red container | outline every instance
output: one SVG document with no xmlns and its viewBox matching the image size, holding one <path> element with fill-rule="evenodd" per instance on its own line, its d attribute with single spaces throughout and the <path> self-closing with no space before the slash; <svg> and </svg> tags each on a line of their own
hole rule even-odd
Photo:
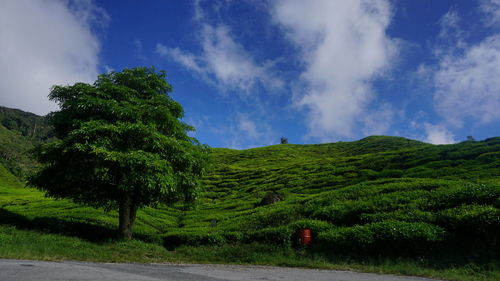
<svg viewBox="0 0 500 281">
<path fill-rule="evenodd" d="M 309 229 L 299 229 L 298 231 L 298 235 L 300 244 L 304 246 L 309 245 L 312 243 L 311 236 L 311 230 Z"/>
</svg>

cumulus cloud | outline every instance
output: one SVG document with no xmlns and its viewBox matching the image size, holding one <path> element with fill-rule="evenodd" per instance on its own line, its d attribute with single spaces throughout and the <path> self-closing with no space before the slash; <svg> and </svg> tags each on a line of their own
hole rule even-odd
<svg viewBox="0 0 500 281">
<path fill-rule="evenodd" d="M 367 113 L 373 116 L 381 116 L 387 119 L 393 114 L 387 113 L 390 108 L 384 108 L 385 113 L 370 112 L 369 106 L 376 96 L 371 83 L 390 67 L 397 49 L 397 44 L 385 33 L 391 19 L 391 7 L 389 1 L 384 0 L 370 1 L 357 0 L 333 1 L 328 0 L 320 1 L 285 0 L 274 2 L 272 15 L 275 22 L 283 28 L 289 40 L 300 48 L 305 68 L 300 77 L 304 85 L 296 99 L 295 106 L 307 109 L 310 135 L 326 141 L 341 136 L 353 136 L 355 132 L 354 127 L 365 121 L 374 124 L 373 118 L 366 118 Z M 385 131 L 386 127 L 375 131 Z"/>
<path fill-rule="evenodd" d="M 217 136 L 221 141 L 225 147 L 236 149 L 245 149 L 267 145 L 277 144 L 279 140 L 279 133 L 272 129 L 263 117 L 258 114 L 255 114 L 239 112 L 239 113 L 234 114 L 223 124 L 210 128 L 211 133 Z"/>
<path fill-rule="evenodd" d="M 78 81 L 89 82 L 95 80 L 97 74 L 99 46 L 99 41 L 92 32 L 91 25 L 98 21 L 103 24 L 106 19 L 104 12 L 89 1 L 75 1 L 8 0 L 0 2 L 0 91 L 1 105 L 18 108 L 40 114 L 45 114 L 50 111 L 57 109 L 56 105 L 48 100 L 47 96 L 52 85 L 57 84 L 70 84 Z"/>
<path fill-rule="evenodd" d="M 500 119 L 500 78 L 500 35 L 495 35 L 488 38 L 476 45 L 472 46 L 461 56 L 457 56 L 443 57 L 439 65 L 439 68 L 435 75 L 435 81 L 437 90 L 434 98 L 438 109 L 443 116 L 448 122 L 456 127 L 462 127 L 464 119 L 471 118 L 481 123 L 486 123 Z"/>
<path fill-rule="evenodd" d="M 252 139 L 256 139 L 260 137 L 261 133 L 259 132 L 258 132 L 256 124 L 251 120 L 249 119 L 248 115 L 244 114 L 240 114 L 238 118 L 238 126 L 242 132 L 244 132 L 246 136 L 247 136 Z"/>
<path fill-rule="evenodd" d="M 273 63 L 269 62 L 258 63 L 245 49 L 244 46 L 236 41 L 229 26 L 222 24 L 212 25 L 207 22 L 200 6 L 200 1 L 195 1 L 195 8 L 194 19 L 200 26 L 197 38 L 202 51 L 198 55 L 176 47 L 172 47 L 161 44 L 157 44 L 156 52 L 171 59 L 215 86 L 222 90 L 242 90 L 247 93 L 258 83 L 263 86 L 272 89 L 279 88 L 284 84 L 279 78 L 273 75 L 271 69 Z"/>
<path fill-rule="evenodd" d="M 500 0 L 481 0 L 480 9 L 485 15 L 486 17 L 483 19 L 486 26 L 499 26 L 500 24 Z"/>
<path fill-rule="evenodd" d="M 500 82 L 498 78 L 500 74 L 500 34 L 495 34 L 487 37 L 475 44 L 464 44 L 467 38 L 461 30 L 458 14 L 454 12 L 451 17 L 449 12 L 441 19 L 442 27 L 441 37 L 444 43 L 437 45 L 435 54 L 438 60 L 438 64 L 435 68 L 433 77 L 435 89 L 434 102 L 436 108 L 448 125 L 457 128 L 463 127 L 465 121 L 472 121 L 481 124 L 492 122 L 500 119 Z M 456 31 L 452 33 L 445 30 L 450 30 L 450 26 Z"/>
<path fill-rule="evenodd" d="M 467 46 L 466 37 L 468 36 L 467 32 L 461 27 L 461 19 L 458 13 L 455 9 L 450 9 L 447 13 L 443 15 L 439 21 L 440 31 L 437 38 L 439 43 L 436 46 L 433 51 L 435 56 L 439 56 L 455 52 L 458 52 L 468 47 Z M 454 44 L 450 44 L 451 41 Z"/>
<path fill-rule="evenodd" d="M 391 125 L 394 118 L 395 113 L 391 105 L 387 104 L 380 105 L 380 107 L 373 111 L 364 115 L 362 120 L 363 124 L 363 128 L 362 131 L 364 135 L 378 135 L 385 134 L 389 130 Z"/>
<path fill-rule="evenodd" d="M 445 126 L 441 125 L 433 125 L 425 122 L 424 126 L 426 137 L 424 141 L 433 144 L 449 144 L 456 143 L 454 136 L 449 130 L 447 130 Z"/>
</svg>

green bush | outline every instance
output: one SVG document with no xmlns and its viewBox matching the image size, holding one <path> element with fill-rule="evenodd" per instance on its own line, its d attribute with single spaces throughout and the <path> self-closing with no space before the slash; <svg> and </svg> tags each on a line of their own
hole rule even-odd
<svg viewBox="0 0 500 281">
<path fill-rule="evenodd" d="M 376 178 L 399 178 L 403 176 L 403 172 L 402 170 L 394 169 L 387 169 L 379 172 L 376 176 Z"/>
<path fill-rule="evenodd" d="M 308 219 L 304 219 L 293 222 L 287 226 L 293 231 L 296 231 L 300 229 L 311 229 L 311 230 L 313 234 L 314 235 L 318 233 L 332 229 L 334 226 L 331 224 L 325 221 Z"/>
<path fill-rule="evenodd" d="M 290 228 L 285 226 L 279 227 L 270 227 L 255 231 L 244 233 L 242 241 L 244 243 L 252 243 L 256 242 L 259 243 L 281 245 L 286 246 L 290 246 L 293 232 Z"/>
<path fill-rule="evenodd" d="M 410 205 L 402 209 L 395 210 L 395 211 L 375 213 L 363 214 L 361 216 L 361 220 L 364 222 L 379 222 L 389 220 L 393 220 L 409 222 L 423 222 L 432 223 L 435 221 L 435 217 L 434 213 L 421 210 L 415 207 Z"/>
<path fill-rule="evenodd" d="M 485 234 L 489 233 L 494 235 L 500 233 L 500 210 L 492 206 L 472 204 L 473 205 L 463 205 L 458 207 L 440 211 L 437 216 L 439 224 L 453 232 L 458 233 L 464 233 L 475 235 L 482 233 Z"/>
<path fill-rule="evenodd" d="M 221 244 L 226 242 L 225 237 L 219 233 L 215 232 L 204 232 L 199 231 L 195 232 L 173 232 L 166 234 L 163 238 L 163 243 L 166 248 L 170 250 L 174 249 L 182 245 L 196 246 L 205 245 L 216 245 Z"/>
<path fill-rule="evenodd" d="M 236 243 L 240 242 L 243 238 L 244 237 L 243 233 L 234 231 L 221 231 L 220 234 L 224 240 L 225 243 Z"/>
<path fill-rule="evenodd" d="M 495 151 L 497 152 L 492 152 L 484 153 L 478 156 L 476 159 L 484 163 L 487 163 L 492 162 L 498 160 L 500 160 L 500 151 Z"/>
<path fill-rule="evenodd" d="M 422 199 L 419 204 L 421 208 L 431 210 L 436 210 L 455 207 L 464 204 L 493 204 L 500 196 L 500 185 L 495 185 L 475 184 L 467 183 L 460 186 L 441 188 L 431 191 L 427 197 Z"/>
<path fill-rule="evenodd" d="M 426 192 L 422 191 L 403 191 L 399 192 L 395 192 L 379 194 L 374 194 L 368 198 L 359 198 L 358 200 L 338 201 L 334 201 L 332 205 L 320 208 L 312 212 L 312 217 L 318 219 L 328 221 L 336 225 L 352 225 L 361 223 L 362 221 L 363 214 L 370 213 L 378 213 L 395 210 L 406 206 L 410 203 L 421 197 Z"/>
<path fill-rule="evenodd" d="M 298 206 L 294 205 L 286 205 L 278 203 L 273 204 L 256 208 L 253 212 L 248 214 L 241 223 L 241 230 L 246 231 L 257 230 L 269 227 L 277 227 L 286 225 L 293 221 L 297 220 L 301 215 Z"/>
<path fill-rule="evenodd" d="M 332 230 L 320 233 L 318 236 L 318 244 L 334 251 L 349 252 L 354 251 L 358 253 L 378 251 L 396 252 L 401 254 L 410 253 L 427 249 L 432 245 L 443 240 L 446 232 L 441 227 L 430 224 L 420 222 L 416 223 L 412 222 L 388 221 L 350 227 L 336 228 Z"/>
</svg>

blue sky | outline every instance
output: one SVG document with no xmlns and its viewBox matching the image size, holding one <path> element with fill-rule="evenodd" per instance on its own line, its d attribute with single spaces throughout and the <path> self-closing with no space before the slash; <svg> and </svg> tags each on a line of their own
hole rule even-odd
<svg viewBox="0 0 500 281">
<path fill-rule="evenodd" d="M 195 137 L 203 143 L 216 147 L 246 148 L 276 144 L 283 135 L 292 143 L 314 143 L 356 140 L 374 134 L 401 136 L 438 144 L 464 141 L 468 135 L 481 139 L 500 135 L 500 0 L 441 1 L 429 0 L 375 0 L 371 1 L 357 0 L 214 0 L 182 1 L 139 0 L 108 1 L 9 0 L 0 2 L 0 104 L 42 114 L 58 108 L 46 98 L 52 84 L 71 84 L 77 81 L 92 82 L 99 73 L 137 66 L 153 66 L 167 71 L 167 79 L 174 87 L 173 98 L 182 104 L 186 112 L 185 121 L 196 127 Z"/>
</svg>

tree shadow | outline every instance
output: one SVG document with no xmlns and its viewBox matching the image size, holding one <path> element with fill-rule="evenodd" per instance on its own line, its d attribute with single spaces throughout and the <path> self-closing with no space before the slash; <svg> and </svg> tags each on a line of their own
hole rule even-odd
<svg viewBox="0 0 500 281">
<path fill-rule="evenodd" d="M 86 222 L 72 221 L 49 217 L 38 217 L 31 219 L 7 210 L 0 208 L 0 224 L 13 226 L 18 229 L 36 231 L 42 233 L 47 233 L 65 236 L 77 237 L 90 242 L 99 243 L 116 240 L 118 240 L 119 235 L 117 230 L 102 225 L 98 225 Z M 140 234 L 134 234 L 134 239 L 141 240 L 145 242 L 154 242 L 154 238 L 148 235 Z"/>
</svg>

